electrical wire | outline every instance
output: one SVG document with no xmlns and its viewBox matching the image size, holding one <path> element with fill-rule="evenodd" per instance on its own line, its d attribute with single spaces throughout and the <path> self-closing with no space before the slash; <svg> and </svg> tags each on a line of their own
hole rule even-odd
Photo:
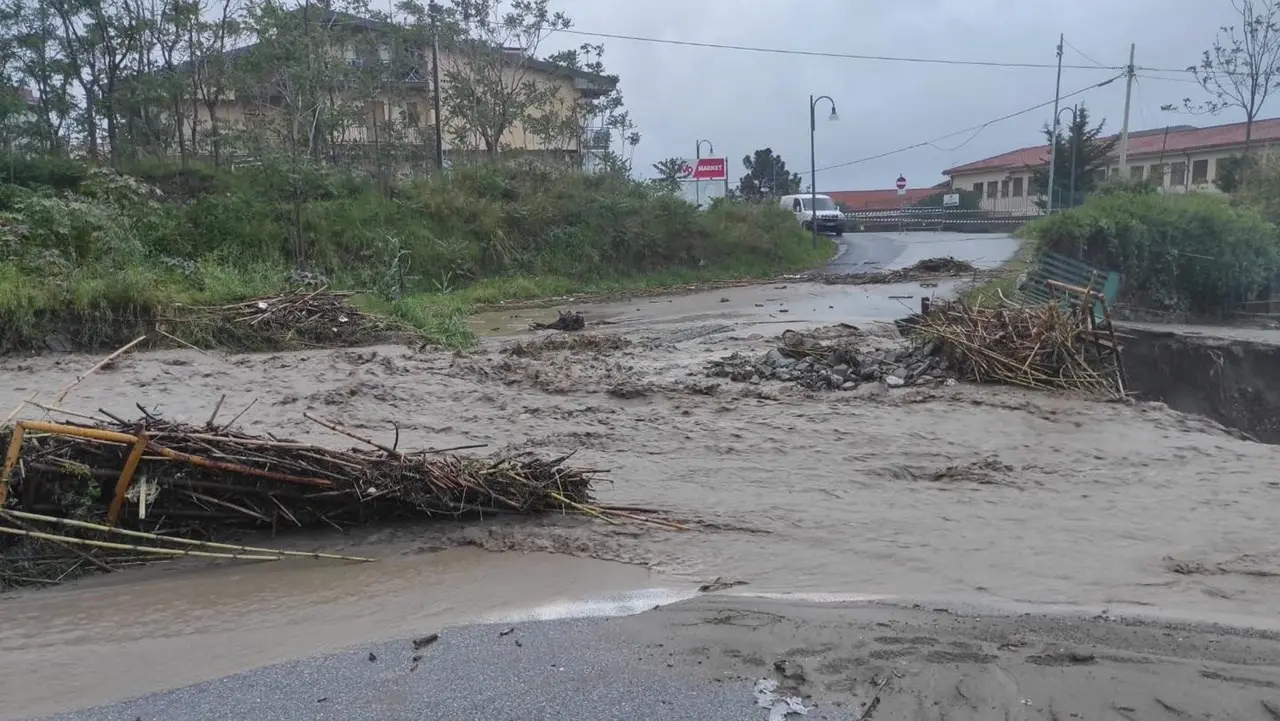
<svg viewBox="0 0 1280 721">
<path fill-rule="evenodd" d="M 1065 39 L 1065 36 L 1063 39 L 1064 44 L 1086 60 L 1101 68 L 1105 67 L 1103 64 L 1095 60 Z"/>
<path fill-rule="evenodd" d="M 900 148 L 845 162 L 818 168 L 812 172 L 819 172 L 851 166 L 887 157 L 923 147 L 930 146 L 937 142 L 969 132 L 975 133 L 957 148 L 961 147 L 975 137 L 977 133 L 992 125 L 1053 105 L 1056 101 L 1051 100 L 993 119 L 979 125 L 966 128 L 941 136 Z M 1103 81 L 1060 96 L 1057 100 L 1061 100 L 1077 96 L 1097 88 L 1105 86 L 1125 76 L 1125 72 Z"/>
<path fill-rule="evenodd" d="M 1183 78 L 1160 76 L 1140 73 L 1135 76 L 1141 78 L 1159 81 L 1184 83 L 1191 84 L 1200 85 L 1199 81 L 1193 78 Z"/>
<path fill-rule="evenodd" d="M 606 33 L 572 29 L 557 30 L 553 32 L 591 37 L 677 46 L 794 56 L 870 61 L 966 66 L 1014 68 L 1057 69 L 1057 63 L 1010 62 L 859 54 L 777 48 L 646 37 L 613 33 Z M 1122 66 L 1078 65 L 1063 64 L 1063 69 L 1092 70 L 1122 70 Z"/>
</svg>

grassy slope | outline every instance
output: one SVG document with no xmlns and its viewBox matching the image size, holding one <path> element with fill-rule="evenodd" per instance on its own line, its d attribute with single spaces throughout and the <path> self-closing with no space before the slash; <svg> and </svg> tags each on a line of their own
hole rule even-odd
<svg viewBox="0 0 1280 721">
<path fill-rule="evenodd" d="M 143 180 L 67 165 L 32 163 L 13 186 L 0 186 L 0 351 L 40 347 L 53 332 L 89 348 L 111 347 L 159 324 L 182 339 L 202 346 L 271 347 L 274 339 L 233 334 L 193 319 L 192 307 L 221 305 L 285 290 L 301 234 L 309 268 L 328 277 L 334 288 L 365 290 L 356 305 L 400 318 L 429 341 L 457 347 L 472 341 L 464 316 L 476 305 L 584 292 L 615 291 L 726 278 L 761 277 L 817 265 L 829 256 L 830 247 L 813 248 L 788 215 L 773 208 L 724 204 L 701 214 L 687 204 L 617 176 L 593 176 L 535 168 L 489 167 L 457 172 L 449 182 L 422 183 L 381 193 L 360 179 L 313 170 L 267 168 L 237 175 L 197 169 L 143 168 L 134 172 Z"/>
<path fill-rule="evenodd" d="M 1041 242 L 1030 234 L 1028 226 L 1024 226 L 1015 233 L 1019 245 L 1013 256 L 999 266 L 994 277 L 985 282 L 966 289 L 961 292 L 961 300 L 972 305 L 983 305 L 991 303 L 998 303 L 1001 295 L 1011 299 L 1017 290 L 1018 279 L 1031 268 L 1041 247 Z"/>
</svg>

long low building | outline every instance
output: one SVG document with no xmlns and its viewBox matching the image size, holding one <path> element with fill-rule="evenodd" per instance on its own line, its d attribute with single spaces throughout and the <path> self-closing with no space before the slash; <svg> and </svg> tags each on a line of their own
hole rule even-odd
<svg viewBox="0 0 1280 721">
<path fill-rule="evenodd" d="M 1128 173 L 1131 178 L 1153 180 L 1166 192 L 1186 192 L 1192 190 L 1216 191 L 1214 184 L 1224 160 L 1240 155 L 1245 149 L 1246 126 L 1243 122 L 1202 128 L 1182 125 L 1129 133 Z M 1048 165 L 1051 148 L 1047 143 L 1019 149 L 945 170 L 953 188 L 971 191 L 980 195 L 982 210 L 1039 213 L 1038 199 L 1043 201 L 1043 190 L 1032 186 L 1032 170 Z M 1253 149 L 1264 151 L 1280 139 L 1280 118 L 1254 121 L 1252 136 Z M 1113 156 L 1105 177 L 1119 176 L 1118 156 Z"/>
</svg>

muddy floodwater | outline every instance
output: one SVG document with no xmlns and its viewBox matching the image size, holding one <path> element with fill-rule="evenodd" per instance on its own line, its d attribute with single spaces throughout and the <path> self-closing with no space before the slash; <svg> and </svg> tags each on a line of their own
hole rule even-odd
<svg viewBox="0 0 1280 721">
<path fill-rule="evenodd" d="M 1106 403 L 998 387 L 942 386 L 891 390 L 873 383 L 851 392 L 807 392 L 781 383 L 734 383 L 705 376 L 705 363 L 732 352 L 763 353 L 784 329 L 823 322 L 845 294 L 921 295 L 932 288 L 859 289 L 794 286 L 714 291 L 715 298 L 583 308 L 589 318 L 615 321 L 587 332 L 621 334 L 630 345 L 605 351 L 551 351 L 522 358 L 500 352 L 509 343 L 545 334 L 488 337 L 477 352 L 461 355 L 396 347 L 234 356 L 178 351 L 131 355 L 78 385 L 65 407 L 130 415 L 137 402 L 173 419 L 203 423 L 222 393 L 226 409 L 244 409 L 241 430 L 351 445 L 302 417 L 303 411 L 332 417 L 368 435 L 389 440 L 398 422 L 402 448 L 487 443 L 491 451 L 577 452 L 574 462 L 612 471 L 597 495 L 610 503 L 660 508 L 704 525 L 685 532 L 568 518 L 437 523 L 281 540 L 295 546 L 364 551 L 384 560 L 361 566 L 304 561 L 202 568 L 157 566 L 0 600 L 6 616 L 0 631 L 0 716 L 15 717 L 80 707 L 366 640 L 404 636 L 478 618 L 626 612 L 690 595 L 697 584 L 719 577 L 747 583 L 735 592 L 815 598 L 940 598 L 1023 611 L 1082 607 L 1266 625 L 1280 615 L 1280 447 L 1242 440 L 1213 422 L 1152 404 Z M 7 411 L 34 392 L 48 398 L 95 359 L 68 357 L 0 360 L 0 407 Z M 868 320 L 872 333 L 893 332 Z"/>
</svg>

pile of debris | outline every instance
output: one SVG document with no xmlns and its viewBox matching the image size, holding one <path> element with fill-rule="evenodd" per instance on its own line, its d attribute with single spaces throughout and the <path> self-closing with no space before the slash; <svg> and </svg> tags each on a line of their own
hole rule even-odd
<svg viewBox="0 0 1280 721">
<path fill-rule="evenodd" d="M 538 358 L 550 353 L 560 352 L 577 353 L 607 353 L 628 348 L 633 342 L 620 335 L 585 333 L 570 335 L 550 335 L 537 339 L 515 342 L 503 347 L 500 352 L 505 355 L 520 358 Z"/>
<path fill-rule="evenodd" d="M 333 291 L 323 286 L 315 289 L 300 287 L 278 295 L 261 297 L 229 305 L 188 308 L 171 322 L 176 329 L 186 327 L 188 332 L 179 334 L 198 340 L 210 336 L 234 347 L 289 347 L 297 345 L 336 347 L 386 340 L 409 332 L 407 326 L 388 317 L 363 312 L 349 301 L 356 293 Z"/>
<path fill-rule="evenodd" d="M 850 285 L 893 284 L 920 280 L 953 277 L 977 277 L 983 272 L 970 262 L 948 256 L 925 259 L 906 267 L 895 270 L 845 274 L 821 274 L 810 276 L 809 280 L 825 284 Z"/>
<path fill-rule="evenodd" d="M 882 383 L 895 387 L 943 382 L 952 376 L 945 360 L 938 356 L 938 345 L 933 343 L 914 344 L 871 337 L 852 326 L 845 325 L 804 334 L 789 329 L 784 333 L 778 346 L 759 357 L 750 357 L 737 353 L 710 363 L 707 374 L 737 382 L 758 383 L 764 381 L 790 382 L 810 390 L 852 390 L 865 383 Z"/>
<path fill-rule="evenodd" d="M 557 320 L 549 323 L 534 322 L 530 323 L 530 329 L 539 330 L 580 331 L 585 328 L 585 319 L 582 313 L 570 311 L 559 311 Z"/>
<path fill-rule="evenodd" d="M 0 430 L 0 444 L 10 449 L 0 476 L 0 587 L 12 583 L 13 578 L 50 578 L 84 557 L 81 547 L 108 548 L 100 536 L 51 534 L 28 527 L 13 512 L 100 524 L 103 530 L 120 529 L 164 539 L 207 539 L 244 529 L 345 527 L 377 521 L 504 514 L 577 513 L 612 521 L 615 516 L 672 525 L 592 503 L 592 478 L 602 471 L 565 466 L 567 456 L 545 459 L 529 456 L 478 458 L 453 453 L 474 446 L 409 453 L 358 435 L 333 422 L 308 416 L 313 422 L 356 439 L 370 449 L 339 450 L 275 437 L 239 433 L 210 424 L 200 427 L 176 423 L 148 414 L 136 421 L 118 420 L 93 424 L 22 421 Z M 173 551 L 142 546 L 129 546 L 130 558 Z"/>
<path fill-rule="evenodd" d="M 961 378 L 978 382 L 997 382 L 1037 389 L 1075 390 L 1116 397 L 1124 397 L 1126 384 L 1119 340 L 1108 322 L 1102 328 L 1096 323 L 1091 303 L 1065 305 L 1055 301 L 1039 306 L 1017 307 L 979 307 L 953 301 L 933 306 L 928 313 L 903 320 L 899 325 L 914 337 L 918 345 L 935 349 L 950 366 L 955 368 Z"/>
</svg>

